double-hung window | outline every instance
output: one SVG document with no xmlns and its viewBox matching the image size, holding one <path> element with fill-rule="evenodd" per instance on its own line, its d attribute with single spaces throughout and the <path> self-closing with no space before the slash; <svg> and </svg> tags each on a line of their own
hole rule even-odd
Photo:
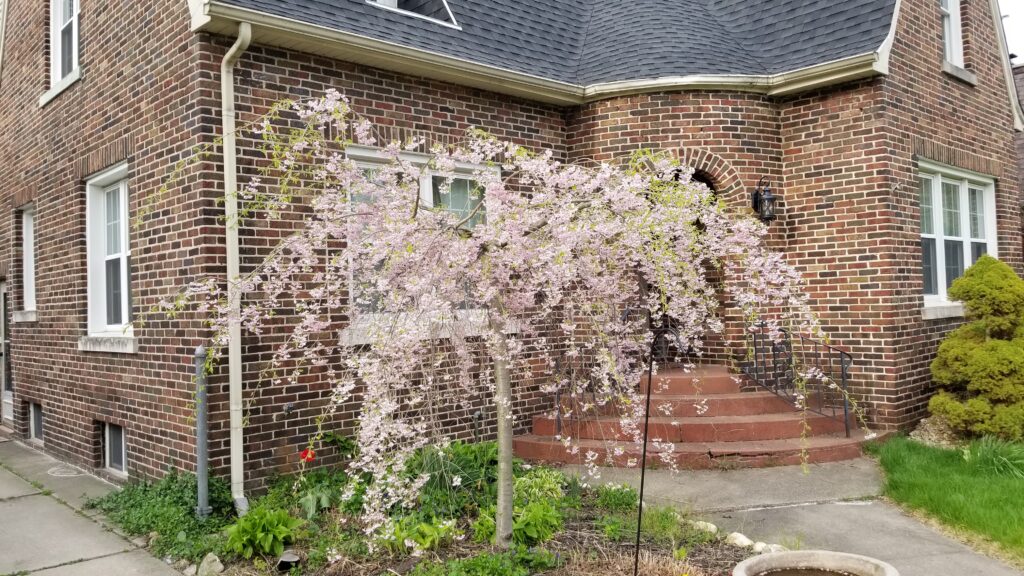
<svg viewBox="0 0 1024 576">
<path fill-rule="evenodd" d="M 920 196 L 922 269 L 925 305 L 943 305 L 948 303 L 947 292 L 953 281 L 963 275 L 964 270 L 985 254 L 997 256 L 994 180 L 983 175 L 922 161 L 919 176 Z"/>
<path fill-rule="evenodd" d="M 946 61 L 955 66 L 962 68 L 964 64 L 963 43 L 961 19 L 961 0 L 939 0 L 939 6 L 942 22 L 942 34 L 944 46 L 944 56 Z"/>
<path fill-rule="evenodd" d="M 469 229 L 486 222 L 486 207 L 483 190 L 472 177 L 482 166 L 458 163 L 452 179 L 446 186 L 446 178 L 434 175 L 428 170 L 422 170 L 418 184 L 420 209 L 443 209 L 452 213 L 460 220 L 468 219 L 463 227 Z M 360 146 L 350 146 L 345 153 L 370 175 L 377 168 L 390 160 L 378 149 Z M 350 344 L 366 343 L 368 337 L 357 330 L 349 330 L 342 338 Z M 363 313 L 373 313 L 378 309 L 377 302 L 364 298 L 354 304 Z M 427 154 L 403 153 L 403 159 L 424 165 L 428 163 L 430 158 Z M 477 310 L 468 298 L 462 304 L 460 314 L 468 314 L 476 320 Z M 359 294 L 359 283 L 370 280 L 353 277 L 353 293 Z M 356 203 L 369 201 L 364 198 L 353 197 L 352 201 Z"/>
<path fill-rule="evenodd" d="M 51 0 L 50 7 L 51 19 L 50 34 L 51 88 L 56 87 L 77 72 L 79 61 L 79 0 Z"/>
<path fill-rule="evenodd" d="M 88 323 L 90 335 L 113 336 L 125 336 L 130 329 L 131 311 L 130 286 L 130 258 L 127 167 L 123 163 L 90 179 L 87 184 L 87 241 L 88 263 Z"/>
</svg>

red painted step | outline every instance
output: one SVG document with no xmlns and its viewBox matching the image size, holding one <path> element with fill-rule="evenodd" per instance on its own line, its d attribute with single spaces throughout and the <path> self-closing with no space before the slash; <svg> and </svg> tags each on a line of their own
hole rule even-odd
<svg viewBox="0 0 1024 576">
<path fill-rule="evenodd" d="M 845 427 L 842 420 L 799 411 L 789 400 L 756 388 L 744 377 L 732 374 L 726 366 L 702 365 L 689 369 L 675 368 L 665 369 L 655 376 L 652 389 L 649 438 L 672 444 L 671 460 L 683 468 L 740 467 L 800 464 L 804 450 L 810 462 L 824 462 L 858 457 L 863 433 L 857 432 L 849 439 L 844 436 Z M 622 429 L 618 415 L 629 408 L 620 402 L 588 407 L 583 412 L 584 402 L 562 399 L 560 426 L 553 414 L 534 417 L 532 434 L 515 439 L 515 450 L 518 457 L 551 462 L 583 463 L 588 452 L 598 455 L 599 463 L 623 466 L 640 457 L 640 447 Z M 580 450 L 574 454 L 568 452 L 556 436 L 571 437 Z M 641 402 L 647 387 L 646 378 L 642 378 L 639 388 Z M 617 442 L 619 453 L 611 452 Z"/>
<path fill-rule="evenodd" d="M 791 411 L 795 410 L 794 405 L 788 400 L 767 391 L 754 391 L 717 394 L 652 394 L 651 409 L 652 415 L 678 417 L 695 416 L 739 416 Z M 603 406 L 594 405 L 584 415 L 589 416 L 602 416 L 617 415 L 621 413 L 623 406 L 613 403 L 608 403 Z M 578 402 L 573 403 L 563 399 L 563 415 L 582 410 L 582 404 Z M 707 409 L 701 414 L 697 406 L 702 406 Z"/>
<path fill-rule="evenodd" d="M 690 370 L 680 368 L 664 369 L 655 374 L 652 394 L 670 394 L 687 395 L 700 394 L 704 395 L 736 393 L 741 391 L 741 387 L 744 383 L 744 377 L 732 373 L 725 366 L 710 366 L 706 365 Z M 647 393 L 647 378 L 646 374 L 641 378 L 640 393 Z"/>
<path fill-rule="evenodd" d="M 672 442 L 728 442 L 753 441 L 798 438 L 802 435 L 805 420 L 810 429 L 810 434 L 825 434 L 843 432 L 845 428 L 843 422 L 813 413 L 804 414 L 791 409 L 786 412 L 743 416 L 651 417 L 649 424 L 649 438 Z M 599 440 L 632 440 L 632 436 L 623 432 L 618 416 L 600 416 L 577 419 L 562 419 L 561 435 L 576 438 Z M 556 419 L 549 415 L 534 416 L 533 433 L 539 436 L 555 436 L 558 432 Z"/>
<path fill-rule="evenodd" d="M 809 464 L 844 460 L 856 458 L 862 454 L 861 446 L 865 439 L 862 431 L 856 430 L 849 439 L 844 436 L 811 436 L 804 441 L 799 438 L 763 441 L 735 442 L 702 442 L 674 444 L 669 459 L 682 469 L 703 469 L 749 467 L 759 467 L 802 464 L 804 451 Z M 621 444 L 622 454 L 614 455 L 614 448 L 605 442 L 594 440 L 582 440 L 578 442 L 579 449 L 574 455 L 560 442 L 550 437 L 529 435 L 517 437 L 514 441 L 514 449 L 517 456 L 528 460 L 572 464 L 585 463 L 588 451 L 598 455 L 597 464 L 608 465 L 609 459 L 614 466 L 625 467 L 633 460 L 635 466 L 640 461 L 641 447 L 632 443 Z M 665 462 L 649 446 L 648 459 L 648 468 L 665 468 Z"/>
</svg>

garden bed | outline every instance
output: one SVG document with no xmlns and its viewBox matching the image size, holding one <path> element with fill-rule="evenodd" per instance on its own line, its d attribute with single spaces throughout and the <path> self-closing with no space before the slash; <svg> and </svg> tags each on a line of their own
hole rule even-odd
<svg viewBox="0 0 1024 576">
<path fill-rule="evenodd" d="M 412 576 L 577 576 L 632 573 L 638 497 L 634 489 L 624 486 L 589 487 L 553 468 L 516 465 L 514 546 L 505 552 L 493 547 L 496 452 L 492 444 L 458 444 L 421 454 L 411 466 L 413 473 L 431 475 L 415 508 L 394 510 L 382 534 L 367 536 L 359 513 L 365 484 L 340 470 L 320 469 L 299 477 L 278 478 L 265 495 L 253 501 L 250 513 L 243 519 L 232 518 L 229 493 L 219 480 L 212 489 L 214 514 L 203 523 L 194 519 L 194 478 L 174 473 L 155 485 L 137 484 L 91 504 L 130 535 L 150 536 L 150 551 L 186 570 L 212 553 L 227 565 L 226 575 L 243 576 L 275 574 L 280 553 L 286 549 L 296 552 L 300 563 L 287 572 L 298 575 L 349 576 L 407 575 Z M 673 508 L 646 506 L 642 526 L 641 573 L 650 576 L 714 576 L 730 574 L 733 567 L 753 552 L 726 543 L 720 535 L 710 533 Z"/>
</svg>

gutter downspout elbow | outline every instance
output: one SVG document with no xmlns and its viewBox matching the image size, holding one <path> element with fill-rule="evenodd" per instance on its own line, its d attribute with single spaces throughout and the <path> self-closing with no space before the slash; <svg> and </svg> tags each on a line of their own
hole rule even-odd
<svg viewBox="0 0 1024 576">
<path fill-rule="evenodd" d="M 249 22 L 240 22 L 237 39 L 225 55 L 221 67 L 222 129 L 222 145 L 224 190 L 227 290 L 231 319 L 229 326 L 228 360 L 229 378 L 230 451 L 231 490 L 237 513 L 241 516 L 248 512 L 248 503 L 244 491 L 244 479 L 242 365 L 240 310 L 241 296 L 239 292 L 240 264 L 238 226 L 236 140 L 236 119 L 234 81 L 234 67 L 252 41 L 252 28 Z"/>
</svg>

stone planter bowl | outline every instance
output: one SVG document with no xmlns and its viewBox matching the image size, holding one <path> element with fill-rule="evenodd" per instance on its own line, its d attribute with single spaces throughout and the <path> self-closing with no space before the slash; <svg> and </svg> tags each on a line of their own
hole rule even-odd
<svg viewBox="0 0 1024 576">
<path fill-rule="evenodd" d="M 815 569 L 859 576 L 899 576 L 898 571 L 887 563 L 867 557 L 858 555 L 826 551 L 815 551 L 793 551 L 764 554 L 750 558 L 737 565 L 733 572 L 733 576 L 761 576 L 772 571 L 802 569 Z"/>
</svg>

